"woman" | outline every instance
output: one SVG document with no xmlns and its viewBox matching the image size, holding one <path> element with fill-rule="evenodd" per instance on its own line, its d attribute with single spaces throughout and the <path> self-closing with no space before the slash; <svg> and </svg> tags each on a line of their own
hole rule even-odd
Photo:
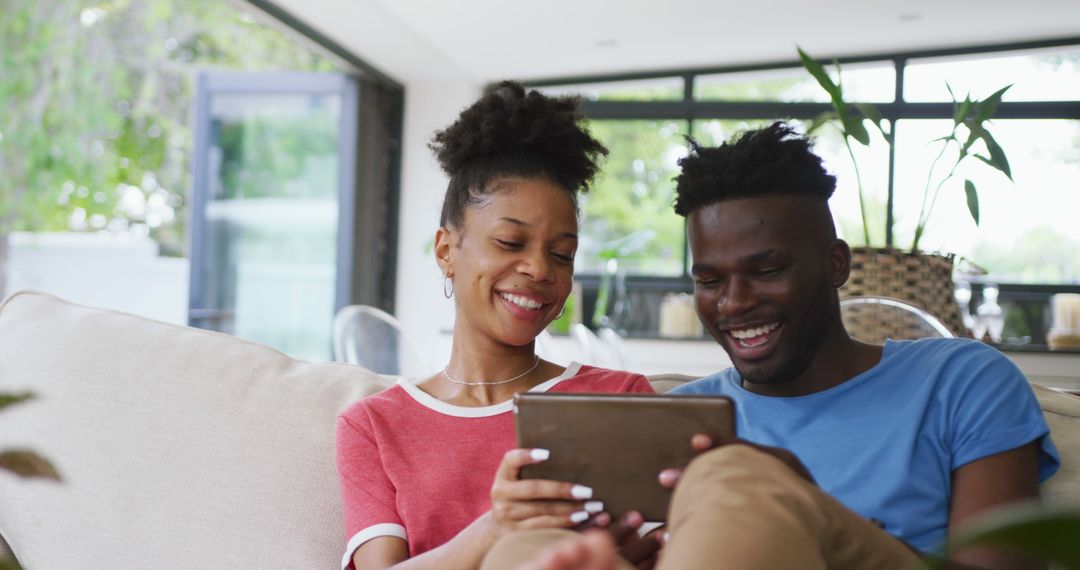
<svg viewBox="0 0 1080 570">
<path fill-rule="evenodd" d="M 608 151 L 582 128 L 575 99 L 551 98 L 513 83 L 502 83 L 464 111 L 453 125 L 436 134 L 431 147 L 450 179 L 435 240 L 435 258 L 444 275 L 444 294 L 454 299 L 456 314 L 450 363 L 439 373 L 415 385 L 404 381 L 349 408 L 338 420 L 337 444 L 349 542 L 343 563 L 364 570 L 390 567 L 475 568 L 496 538 L 520 528 L 569 528 L 604 510 L 586 487 L 555 481 L 520 481 L 520 467 L 547 459 L 547 450 L 515 449 L 511 397 L 520 391 L 607 392 L 652 392 L 644 376 L 572 364 L 566 367 L 540 359 L 534 352 L 534 340 L 561 311 L 572 287 L 573 263 L 578 243 L 577 191 L 584 191 L 597 169 L 596 158 Z"/>
</svg>

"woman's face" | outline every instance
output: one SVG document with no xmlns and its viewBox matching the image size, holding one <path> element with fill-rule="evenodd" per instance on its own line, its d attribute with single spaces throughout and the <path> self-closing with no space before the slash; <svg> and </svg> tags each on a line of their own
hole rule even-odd
<svg viewBox="0 0 1080 570">
<path fill-rule="evenodd" d="M 435 251 L 439 265 L 454 282 L 457 315 L 456 334 L 472 331 L 490 336 L 498 342 L 516 346 L 528 345 L 557 316 L 572 288 L 573 264 L 578 242 L 576 208 L 570 194 L 563 188 L 546 180 L 514 179 L 505 180 L 481 205 L 467 208 L 460 228 L 441 228 L 436 236 Z"/>
</svg>

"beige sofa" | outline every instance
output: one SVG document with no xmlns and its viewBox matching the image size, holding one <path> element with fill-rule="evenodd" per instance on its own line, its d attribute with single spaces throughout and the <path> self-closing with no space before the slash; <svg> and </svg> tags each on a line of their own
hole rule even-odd
<svg viewBox="0 0 1080 570">
<path fill-rule="evenodd" d="M 334 417 L 351 402 L 387 387 L 387 380 L 351 365 L 300 363 L 270 348 L 221 334 L 164 324 L 125 314 L 77 306 L 43 294 L 18 293 L 0 305 L 0 392 L 34 390 L 38 399 L 0 412 L 0 449 L 31 446 L 54 462 L 65 481 L 21 480 L 0 471 L 0 533 L 27 569 L 228 568 L 337 568 L 345 540 L 333 456 Z M 1080 399 L 1039 389 L 1054 436 L 1067 460 L 1062 472 L 1045 489 L 1051 500 L 1079 503 Z M 659 390 L 669 389 L 683 378 L 654 378 Z"/>
</svg>

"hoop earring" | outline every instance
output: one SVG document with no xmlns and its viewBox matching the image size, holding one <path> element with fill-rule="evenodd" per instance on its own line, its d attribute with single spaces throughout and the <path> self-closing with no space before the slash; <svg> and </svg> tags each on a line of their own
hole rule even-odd
<svg viewBox="0 0 1080 570">
<path fill-rule="evenodd" d="M 554 320 L 558 320 L 562 318 L 564 316 L 566 308 L 564 304 L 557 316 L 556 316 Z"/>
<path fill-rule="evenodd" d="M 444 278 L 444 283 L 443 290 L 445 298 L 449 299 L 453 296 L 454 292 L 454 284 L 452 279 L 447 275 Z"/>
</svg>

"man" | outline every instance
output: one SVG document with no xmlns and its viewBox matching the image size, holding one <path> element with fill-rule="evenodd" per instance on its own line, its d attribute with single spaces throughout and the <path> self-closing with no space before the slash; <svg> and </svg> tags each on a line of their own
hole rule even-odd
<svg viewBox="0 0 1080 570">
<path fill-rule="evenodd" d="M 1025 378 L 1006 357 L 977 341 L 952 339 L 888 342 L 883 348 L 850 339 L 840 319 L 838 290 L 849 277 L 851 255 L 848 245 L 836 236 L 828 201 L 836 180 L 825 172 L 809 141 L 781 122 L 717 148 L 694 146 L 679 175 L 675 211 L 686 217 L 698 314 L 708 331 L 730 355 L 734 367 L 676 389 L 675 393 L 728 395 L 737 403 L 739 442 L 694 441 L 699 450 L 719 445 L 693 461 L 682 478 L 676 470 L 661 474 L 661 481 L 675 489 L 669 526 L 670 538 L 660 562 L 660 568 L 904 568 L 969 520 L 994 507 L 1038 497 L 1038 485 L 1056 471 L 1059 462 L 1039 407 Z M 570 540 L 533 561 L 537 568 L 608 568 L 605 541 L 598 536 Z M 956 561 L 988 568 L 1015 568 L 1023 562 L 997 551 L 972 551 Z"/>
</svg>

